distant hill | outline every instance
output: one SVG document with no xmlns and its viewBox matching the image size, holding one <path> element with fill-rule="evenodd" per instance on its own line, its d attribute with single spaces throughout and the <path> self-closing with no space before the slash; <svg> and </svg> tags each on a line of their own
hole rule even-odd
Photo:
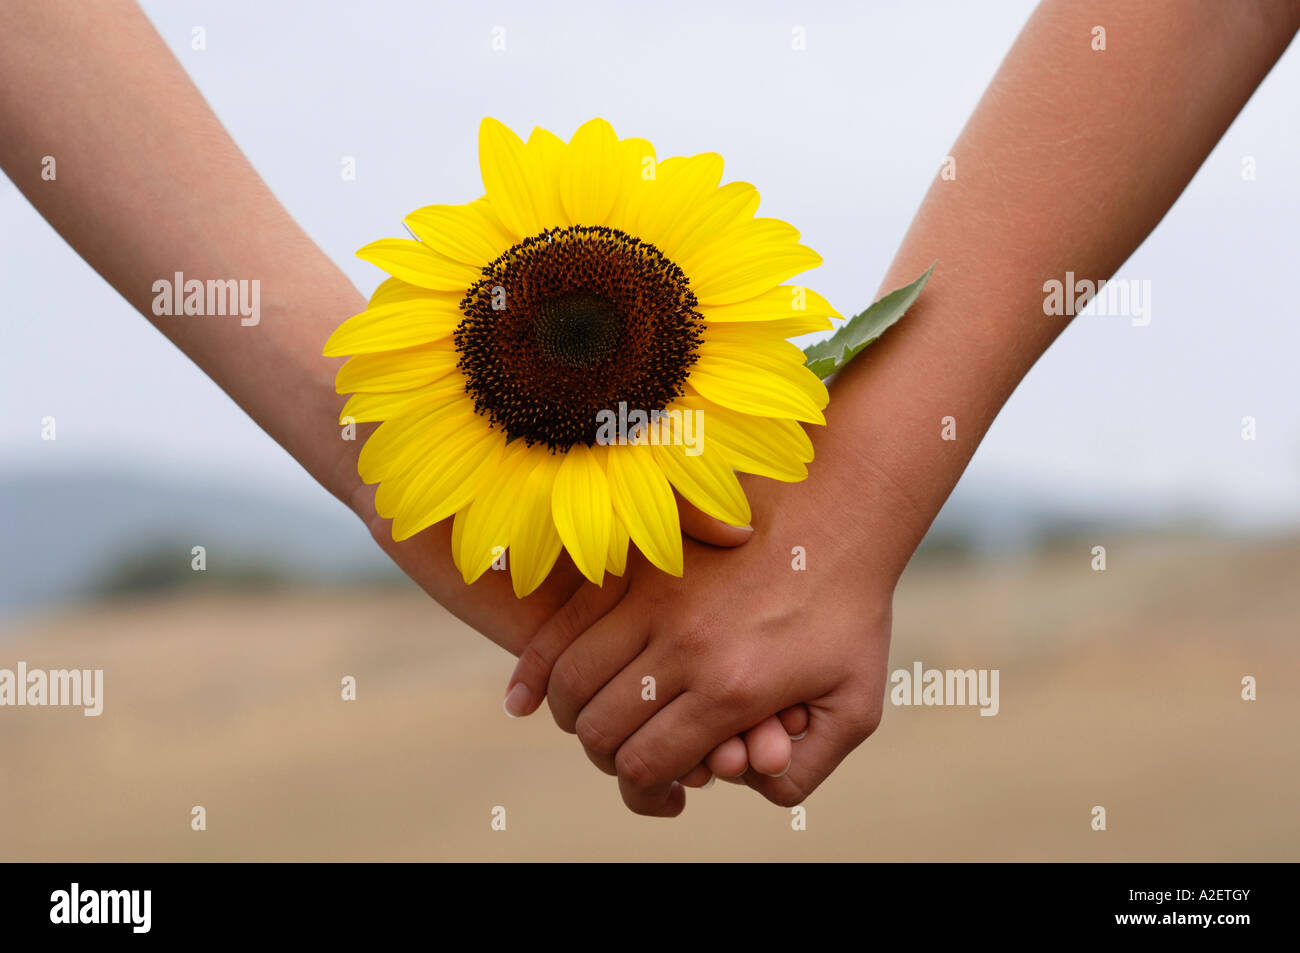
<svg viewBox="0 0 1300 953">
<path fill-rule="evenodd" d="M 291 581 L 344 585 L 402 579 L 401 574 L 377 548 L 360 522 L 319 490 L 299 503 L 252 489 L 172 481 L 130 473 L 30 473 L 0 475 L 0 525 L 4 530 L 0 564 L 0 614 L 115 591 L 162 590 L 200 581 L 190 568 L 192 546 L 205 546 L 208 566 L 205 584 L 219 580 L 242 587 Z M 1072 509 L 1019 488 L 975 484 L 965 480 L 940 514 L 918 557 L 922 559 L 980 552 L 1018 550 L 1119 525 L 1129 531 L 1168 524 L 1170 515 L 1141 517 L 1104 510 Z"/>
<path fill-rule="evenodd" d="M 401 574 L 373 543 L 362 523 L 320 491 L 312 502 L 300 504 L 270 495 L 226 487 L 164 481 L 130 474 L 29 474 L 0 476 L 0 524 L 3 528 L 3 549 L 0 553 L 0 612 L 68 600 L 118 584 L 128 587 L 148 569 L 156 578 L 171 557 L 178 578 L 190 572 L 191 548 L 205 546 L 208 571 L 232 580 L 269 572 L 285 578 L 326 582 L 397 577 Z"/>
</svg>

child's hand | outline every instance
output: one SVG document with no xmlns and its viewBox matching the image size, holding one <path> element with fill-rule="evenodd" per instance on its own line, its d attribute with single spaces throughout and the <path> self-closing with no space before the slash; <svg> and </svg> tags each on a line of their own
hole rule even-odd
<svg viewBox="0 0 1300 953">
<path fill-rule="evenodd" d="M 473 585 L 454 593 L 435 596 L 463 616 L 473 614 L 475 624 L 522 660 L 506 689 L 506 713 L 518 718 L 537 710 L 546 691 L 546 678 L 561 647 L 556 640 L 567 628 L 579 601 L 566 608 L 566 614 L 551 618 L 571 597 L 583 579 L 564 559 L 537 592 L 511 605 L 508 580 L 486 574 Z M 810 713 L 800 703 L 719 744 L 706 761 L 679 778 L 686 787 L 707 787 L 715 776 L 738 781 L 749 767 L 769 775 L 782 775 L 790 762 L 793 742 L 806 734 Z M 415 579 L 431 591 L 438 578 L 455 575 L 449 557 L 441 567 L 430 564 L 450 548 L 439 540 L 423 540 L 409 549 L 392 541 L 385 521 L 377 520 L 371 525 L 378 543 Z M 747 543 L 753 530 L 729 526 L 711 518 L 681 498 L 677 500 L 683 533 L 690 539 L 716 547 L 731 548 Z M 626 577 L 609 576 L 603 590 L 587 587 L 594 593 L 604 593 L 604 599 L 627 590 Z M 519 677 L 520 670 L 538 673 L 530 681 Z"/>
<path fill-rule="evenodd" d="M 380 547 L 435 600 L 513 654 L 535 655 L 542 628 L 561 609 L 585 580 L 567 558 L 562 558 L 543 584 L 525 599 L 515 599 L 508 574 L 487 572 L 473 584 L 466 587 L 451 558 L 450 521 L 444 521 L 403 542 L 394 542 L 389 522 L 375 514 L 373 503 L 375 488 L 361 484 L 352 467 L 344 471 L 352 484 L 345 495 Z M 807 731 L 810 715 L 801 703 L 721 743 L 703 764 L 697 765 L 680 779 L 685 786 L 707 787 L 715 776 L 730 780 L 741 778 L 749 767 L 768 775 L 781 775 L 791 761 L 792 742 Z M 682 499 L 677 500 L 684 535 L 709 547 L 740 547 L 751 539 L 752 529 L 731 527 L 708 516 Z M 545 691 L 545 676 L 540 677 L 538 692 L 520 696 L 519 680 L 512 679 L 506 698 L 506 712 L 515 717 L 533 712 L 540 704 Z M 611 575 L 605 588 L 626 589 L 626 583 Z M 551 623 L 551 631 L 563 630 L 564 616 Z"/>
<path fill-rule="evenodd" d="M 778 804 L 800 803 L 880 721 L 895 573 L 873 569 L 900 564 L 875 552 L 891 538 L 889 534 L 865 534 L 848 519 L 829 524 L 822 515 L 831 501 L 805 486 L 775 487 L 751 483 L 746 489 L 755 504 L 755 537 L 733 553 L 687 542 L 684 579 L 673 579 L 636 557 L 619 586 L 584 586 L 529 644 L 510 684 L 523 684 L 535 699 L 548 692 L 552 713 L 562 729 L 577 733 L 593 763 L 618 777 L 625 802 L 637 813 L 673 817 L 685 806 L 682 784 L 707 782 L 706 770 L 727 777 L 720 762 L 740 754 L 733 736 L 750 728 L 747 783 Z M 774 715 L 805 701 L 810 712 L 805 738 L 789 748 L 791 734 Z M 799 545 L 807 552 L 807 570 L 793 569 L 791 550 Z M 654 678 L 654 698 L 648 697 L 646 678 Z"/>
</svg>

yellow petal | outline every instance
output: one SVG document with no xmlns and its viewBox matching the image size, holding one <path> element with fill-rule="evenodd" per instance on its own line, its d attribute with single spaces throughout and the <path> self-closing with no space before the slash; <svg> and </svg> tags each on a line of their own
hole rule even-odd
<svg viewBox="0 0 1300 953">
<path fill-rule="evenodd" d="M 706 323 L 705 339 L 740 347 L 744 347 L 756 342 L 777 341 L 812 333 L 833 329 L 833 324 L 828 317 L 804 315 L 767 321 L 737 322 L 718 324 Z"/>
<path fill-rule="evenodd" d="M 642 204 L 635 236 L 657 246 L 668 235 L 672 233 L 676 224 L 696 210 L 717 187 L 723 171 L 723 158 L 715 153 L 703 153 L 689 157 L 676 157 L 664 160 L 657 165 L 656 182 L 652 192 Z"/>
<path fill-rule="evenodd" d="M 540 233 L 544 227 L 536 215 L 531 192 L 534 176 L 531 171 L 531 161 L 525 150 L 525 145 L 510 129 L 495 119 L 485 118 L 480 125 L 479 138 L 479 155 L 481 172 L 486 195 L 495 214 L 516 240 Z"/>
<path fill-rule="evenodd" d="M 472 401 L 467 397 L 450 403 L 421 407 L 411 414 L 386 420 L 371 435 L 363 446 L 358 459 L 358 473 L 366 484 L 394 479 L 409 470 L 416 462 L 459 432 L 476 425 Z M 398 488 L 394 483 L 385 493 L 385 499 L 392 497 Z M 379 512 L 384 516 L 391 515 L 392 510 L 386 507 Z"/>
<path fill-rule="evenodd" d="M 560 194 L 569 222 L 578 225 L 604 225 L 619 191 L 618 140 L 612 127 L 605 119 L 596 118 L 587 122 L 576 131 L 569 144 L 560 172 Z"/>
<path fill-rule="evenodd" d="M 706 340 L 699 349 L 700 357 L 710 363 L 715 357 L 721 361 L 745 363 L 780 377 L 800 389 L 818 410 L 823 410 L 829 402 L 829 395 L 824 383 L 807 368 L 805 354 L 795 345 L 785 340 L 753 341 L 738 345 L 717 340 Z"/>
<path fill-rule="evenodd" d="M 648 445 L 629 445 L 612 448 L 608 454 L 608 477 L 613 508 L 627 528 L 631 538 L 652 563 L 672 575 L 681 576 L 684 568 L 680 525 L 676 502 L 670 484 L 654 457 L 653 448 Z"/>
<path fill-rule="evenodd" d="M 378 286 L 369 299 L 368 308 L 373 308 L 401 301 L 409 301 L 432 293 L 426 289 L 418 287 L 395 277 L 388 277 Z"/>
<path fill-rule="evenodd" d="M 776 336 L 754 334 L 729 341 L 724 335 L 707 336 L 700 346 L 698 353 L 702 356 L 710 355 L 740 361 L 751 361 L 767 366 L 767 362 L 776 362 L 784 369 L 788 366 L 805 367 L 807 357 L 797 345 Z M 818 400 L 825 389 L 824 385 L 809 392 Z M 801 376 L 799 383 L 812 383 Z M 816 381 L 816 377 L 809 371 L 807 376 Z"/>
<path fill-rule="evenodd" d="M 814 316 L 843 317 L 821 295 L 809 288 L 798 285 L 780 285 L 755 296 L 733 304 L 701 306 L 698 310 L 712 324 L 739 322 L 761 322 L 784 319 L 803 315 Z"/>
<path fill-rule="evenodd" d="M 526 146 L 531 182 L 531 196 L 537 220 L 540 225 L 539 231 L 570 224 L 561 197 L 561 177 L 569 146 L 553 133 L 538 127 L 531 132 Z"/>
<path fill-rule="evenodd" d="M 642 205 L 653 192 L 657 174 L 656 155 L 653 145 L 645 139 L 631 138 L 619 141 L 617 150 L 618 176 L 620 188 L 608 217 L 608 225 L 635 236 Z"/>
<path fill-rule="evenodd" d="M 607 572 L 621 577 L 626 569 L 629 535 L 626 528 L 617 514 L 612 514 L 611 527 L 611 532 L 605 567 Z"/>
<path fill-rule="evenodd" d="M 669 444 L 660 444 L 653 447 L 655 458 L 670 482 L 680 495 L 708 515 L 734 526 L 744 526 L 750 523 L 751 511 L 743 489 L 730 466 L 724 463 L 718 452 L 697 452 L 694 456 L 688 452 L 691 448 L 677 442 Z M 707 418 L 699 418 L 705 421 L 703 429 L 707 430 Z"/>
<path fill-rule="evenodd" d="M 434 250 L 448 257 L 480 269 L 491 263 L 513 245 L 514 241 L 493 213 L 485 198 L 471 203 L 459 205 L 431 205 L 412 212 L 404 220 L 420 240 Z"/>
<path fill-rule="evenodd" d="M 826 405 L 809 394 L 810 387 L 789 373 L 789 365 L 782 361 L 764 361 L 760 356 L 748 361 L 702 354 L 692 369 L 688 382 L 701 396 L 723 406 L 744 413 L 824 424 L 821 408 Z M 811 378 L 816 377 L 802 368 Z"/>
<path fill-rule="evenodd" d="M 353 423 L 383 421 L 447 405 L 459 399 L 466 399 L 465 379 L 458 370 L 430 384 L 404 391 L 369 394 L 365 393 L 354 393 L 348 400 L 340 413 L 339 424 L 346 424 L 349 417 Z"/>
<path fill-rule="evenodd" d="M 453 518 L 451 541 L 451 548 L 454 563 L 459 567 L 461 565 L 459 557 L 463 539 L 464 529 L 468 507 L 458 511 Z"/>
<path fill-rule="evenodd" d="M 393 523 L 393 539 L 401 541 L 450 516 L 473 501 L 480 484 L 494 467 L 505 445 L 503 433 L 484 427 L 480 428 L 466 428 L 445 442 L 428 446 L 426 460 L 401 480 L 405 486 Z"/>
<path fill-rule="evenodd" d="M 805 356 L 798 346 L 786 341 L 753 341 L 740 345 L 719 341 L 706 341 L 699 349 L 699 355 L 706 360 L 740 361 L 776 375 L 803 391 L 819 411 L 825 410 L 831 398 L 822 379 L 808 369 Z"/>
<path fill-rule="evenodd" d="M 517 512 L 523 498 L 518 489 L 536 462 L 521 439 L 506 444 L 496 469 L 485 478 L 471 504 L 466 511 L 459 545 L 454 547 L 453 552 L 465 582 L 469 584 L 477 580 L 510 545 L 510 533 L 517 517 Z"/>
<path fill-rule="evenodd" d="M 381 239 L 365 246 L 356 253 L 358 257 L 376 265 L 395 277 L 421 288 L 437 291 L 450 291 L 463 293 L 479 276 L 479 271 L 473 267 L 438 253 L 422 243 L 406 239 Z"/>
<path fill-rule="evenodd" d="M 696 208 L 692 209 L 670 228 L 656 245 L 673 261 L 685 260 L 697 249 L 713 240 L 739 220 L 752 217 L 759 204 L 759 195 L 754 186 L 744 182 L 733 182 L 712 191 Z"/>
<path fill-rule="evenodd" d="M 410 296 L 405 299 L 372 307 L 344 321 L 328 339 L 323 352 L 326 356 L 336 356 L 394 350 L 427 343 L 450 336 L 464 316 L 459 307 L 460 295 L 425 291 L 422 296 Z"/>
<path fill-rule="evenodd" d="M 707 435 L 709 452 L 718 451 L 727 464 L 734 469 L 786 482 L 799 482 L 807 477 L 806 463 L 813 459 L 812 444 L 802 427 L 794 421 L 755 416 L 734 411 L 689 392 L 672 405 L 694 410 L 701 415 Z"/>
<path fill-rule="evenodd" d="M 531 471 L 518 489 L 519 498 L 515 520 L 510 536 L 509 564 L 516 597 L 522 598 L 535 590 L 550 572 L 562 548 L 562 543 L 553 521 L 551 503 L 554 481 L 560 462 L 558 457 L 538 446 L 531 449 L 529 456 L 533 463 Z"/>
<path fill-rule="evenodd" d="M 608 551 L 613 513 L 608 482 L 600 452 L 579 443 L 564 454 L 556 475 L 552 498 L 552 514 L 556 528 L 562 541 L 580 572 L 594 584 L 601 585 Z"/>
<path fill-rule="evenodd" d="M 694 280 L 697 275 L 708 276 L 743 263 L 761 251 L 797 245 L 801 234 L 790 223 L 774 218 L 748 218 L 737 222 L 728 228 L 711 235 L 710 240 L 702 244 L 689 255 L 681 258 L 678 263 Z"/>
<path fill-rule="evenodd" d="M 799 273 L 819 266 L 822 262 L 821 256 L 806 246 L 795 244 L 757 246 L 746 253 L 738 248 L 735 254 L 720 256 L 706 264 L 687 270 L 695 294 L 701 305 L 719 305 L 739 302 L 765 291 Z"/>
<path fill-rule="evenodd" d="M 376 393 L 409 390 L 432 382 L 448 374 L 456 367 L 459 357 L 455 349 L 441 342 L 375 354 L 363 354 L 351 358 L 342 365 L 336 377 L 336 392 L 340 394 L 354 392 Z"/>
</svg>

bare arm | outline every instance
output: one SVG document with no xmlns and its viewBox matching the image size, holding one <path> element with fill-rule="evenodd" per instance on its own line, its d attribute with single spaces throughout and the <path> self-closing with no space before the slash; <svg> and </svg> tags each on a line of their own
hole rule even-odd
<svg viewBox="0 0 1300 953">
<path fill-rule="evenodd" d="M 1229 4 L 1211 0 L 1158 0 L 1144 3 L 1047 1 L 1033 14 L 951 151 L 958 169 L 954 181 L 934 181 L 881 287 L 898 287 L 939 259 L 936 275 L 904 322 L 843 373 L 833 390 L 828 435 L 817 453 L 844 457 L 845 468 L 881 468 L 913 514 L 890 569 L 900 572 L 1005 401 L 1070 319 L 1045 315 L 1043 283 L 1071 271 L 1080 278 L 1109 278 L 1159 223 L 1300 27 L 1300 4 L 1281 0 Z M 957 441 L 938 440 L 941 417 L 957 417 Z M 1092 28 L 1106 28 L 1107 50 L 1092 50 Z"/>
<path fill-rule="evenodd" d="M 360 294 L 286 213 L 230 137 L 135 3 L 122 0 L 88 3 L 0 3 L 0 165 L 44 217 L 92 267 L 224 389 L 336 496 L 349 489 L 334 473 L 346 448 L 334 426 L 340 404 L 331 382 L 339 361 L 319 356 L 328 323 L 365 308 Z M 260 280 L 262 321 L 253 327 L 232 319 L 153 315 L 153 282 L 177 272 L 196 278 Z M 43 156 L 55 158 L 57 178 L 42 179 Z"/>
<path fill-rule="evenodd" d="M 812 433 L 817 456 L 804 483 L 788 486 L 748 482 L 756 534 L 748 545 L 725 554 L 688 546 L 686 584 L 636 566 L 617 606 L 584 592 L 572 602 L 589 613 L 563 630 L 548 624 L 530 646 L 514 675 L 537 693 L 549 686 L 550 709 L 563 728 L 576 731 L 594 761 L 619 774 L 623 798 L 638 813 L 666 815 L 681 811 L 685 792 L 671 783 L 727 736 L 792 703 L 806 701 L 813 720 L 785 775 L 747 773 L 747 782 L 778 804 L 798 804 L 875 728 L 881 718 L 895 583 L 1004 402 L 1069 319 L 1044 315 L 1044 282 L 1071 272 L 1090 279 L 1108 278 L 1155 227 L 1300 27 L 1300 3 L 1221 3 L 1215 0 L 1100 1 L 1046 0 L 1029 21 L 955 145 L 956 180 L 935 180 L 882 286 L 900 287 L 938 259 L 940 264 L 915 309 L 834 381 L 826 427 Z M 679 693 L 654 715 L 637 714 L 638 699 L 601 692 L 601 673 L 645 670 Z M 807 552 L 806 572 L 791 572 L 791 551 L 796 544 Z M 950 415 L 957 420 L 957 440 L 941 440 L 941 420 Z M 1092 28 L 1106 28 L 1107 50 L 1092 50 Z M 604 611 L 589 640 L 578 633 Z"/>
<path fill-rule="evenodd" d="M 373 510 L 373 489 L 360 483 L 355 461 L 367 429 L 345 442 L 336 423 L 343 401 L 333 390 L 339 360 L 320 356 L 324 341 L 342 320 L 364 309 L 365 301 L 342 273 L 288 215 L 229 136 L 138 6 L 130 0 L 43 0 L 39 3 L 0 2 L 0 166 L 71 247 L 221 387 L 323 485 L 370 525 L 378 542 L 424 589 L 465 620 L 515 652 L 576 584 L 560 571 L 533 598 L 518 602 L 503 575 L 491 573 L 473 588 L 465 586 L 450 561 L 447 525 L 438 526 L 397 545 Z M 154 316 L 154 282 L 178 273 L 201 280 L 259 281 L 261 321 L 248 327 L 238 317 Z M 55 179 L 42 178 L 43 157 L 56 161 Z"/>
</svg>

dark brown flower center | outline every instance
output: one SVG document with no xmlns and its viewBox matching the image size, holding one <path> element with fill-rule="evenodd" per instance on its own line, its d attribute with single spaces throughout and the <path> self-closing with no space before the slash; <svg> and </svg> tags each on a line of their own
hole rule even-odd
<svg viewBox="0 0 1300 953">
<path fill-rule="evenodd" d="M 519 242 L 486 268 L 460 304 L 464 317 L 453 336 L 475 409 L 514 437 L 562 451 L 576 444 L 595 444 L 600 411 L 617 411 L 620 405 L 647 412 L 664 409 L 681 392 L 702 340 L 703 322 L 684 273 L 653 246 L 607 226 L 557 228 Z"/>
</svg>

